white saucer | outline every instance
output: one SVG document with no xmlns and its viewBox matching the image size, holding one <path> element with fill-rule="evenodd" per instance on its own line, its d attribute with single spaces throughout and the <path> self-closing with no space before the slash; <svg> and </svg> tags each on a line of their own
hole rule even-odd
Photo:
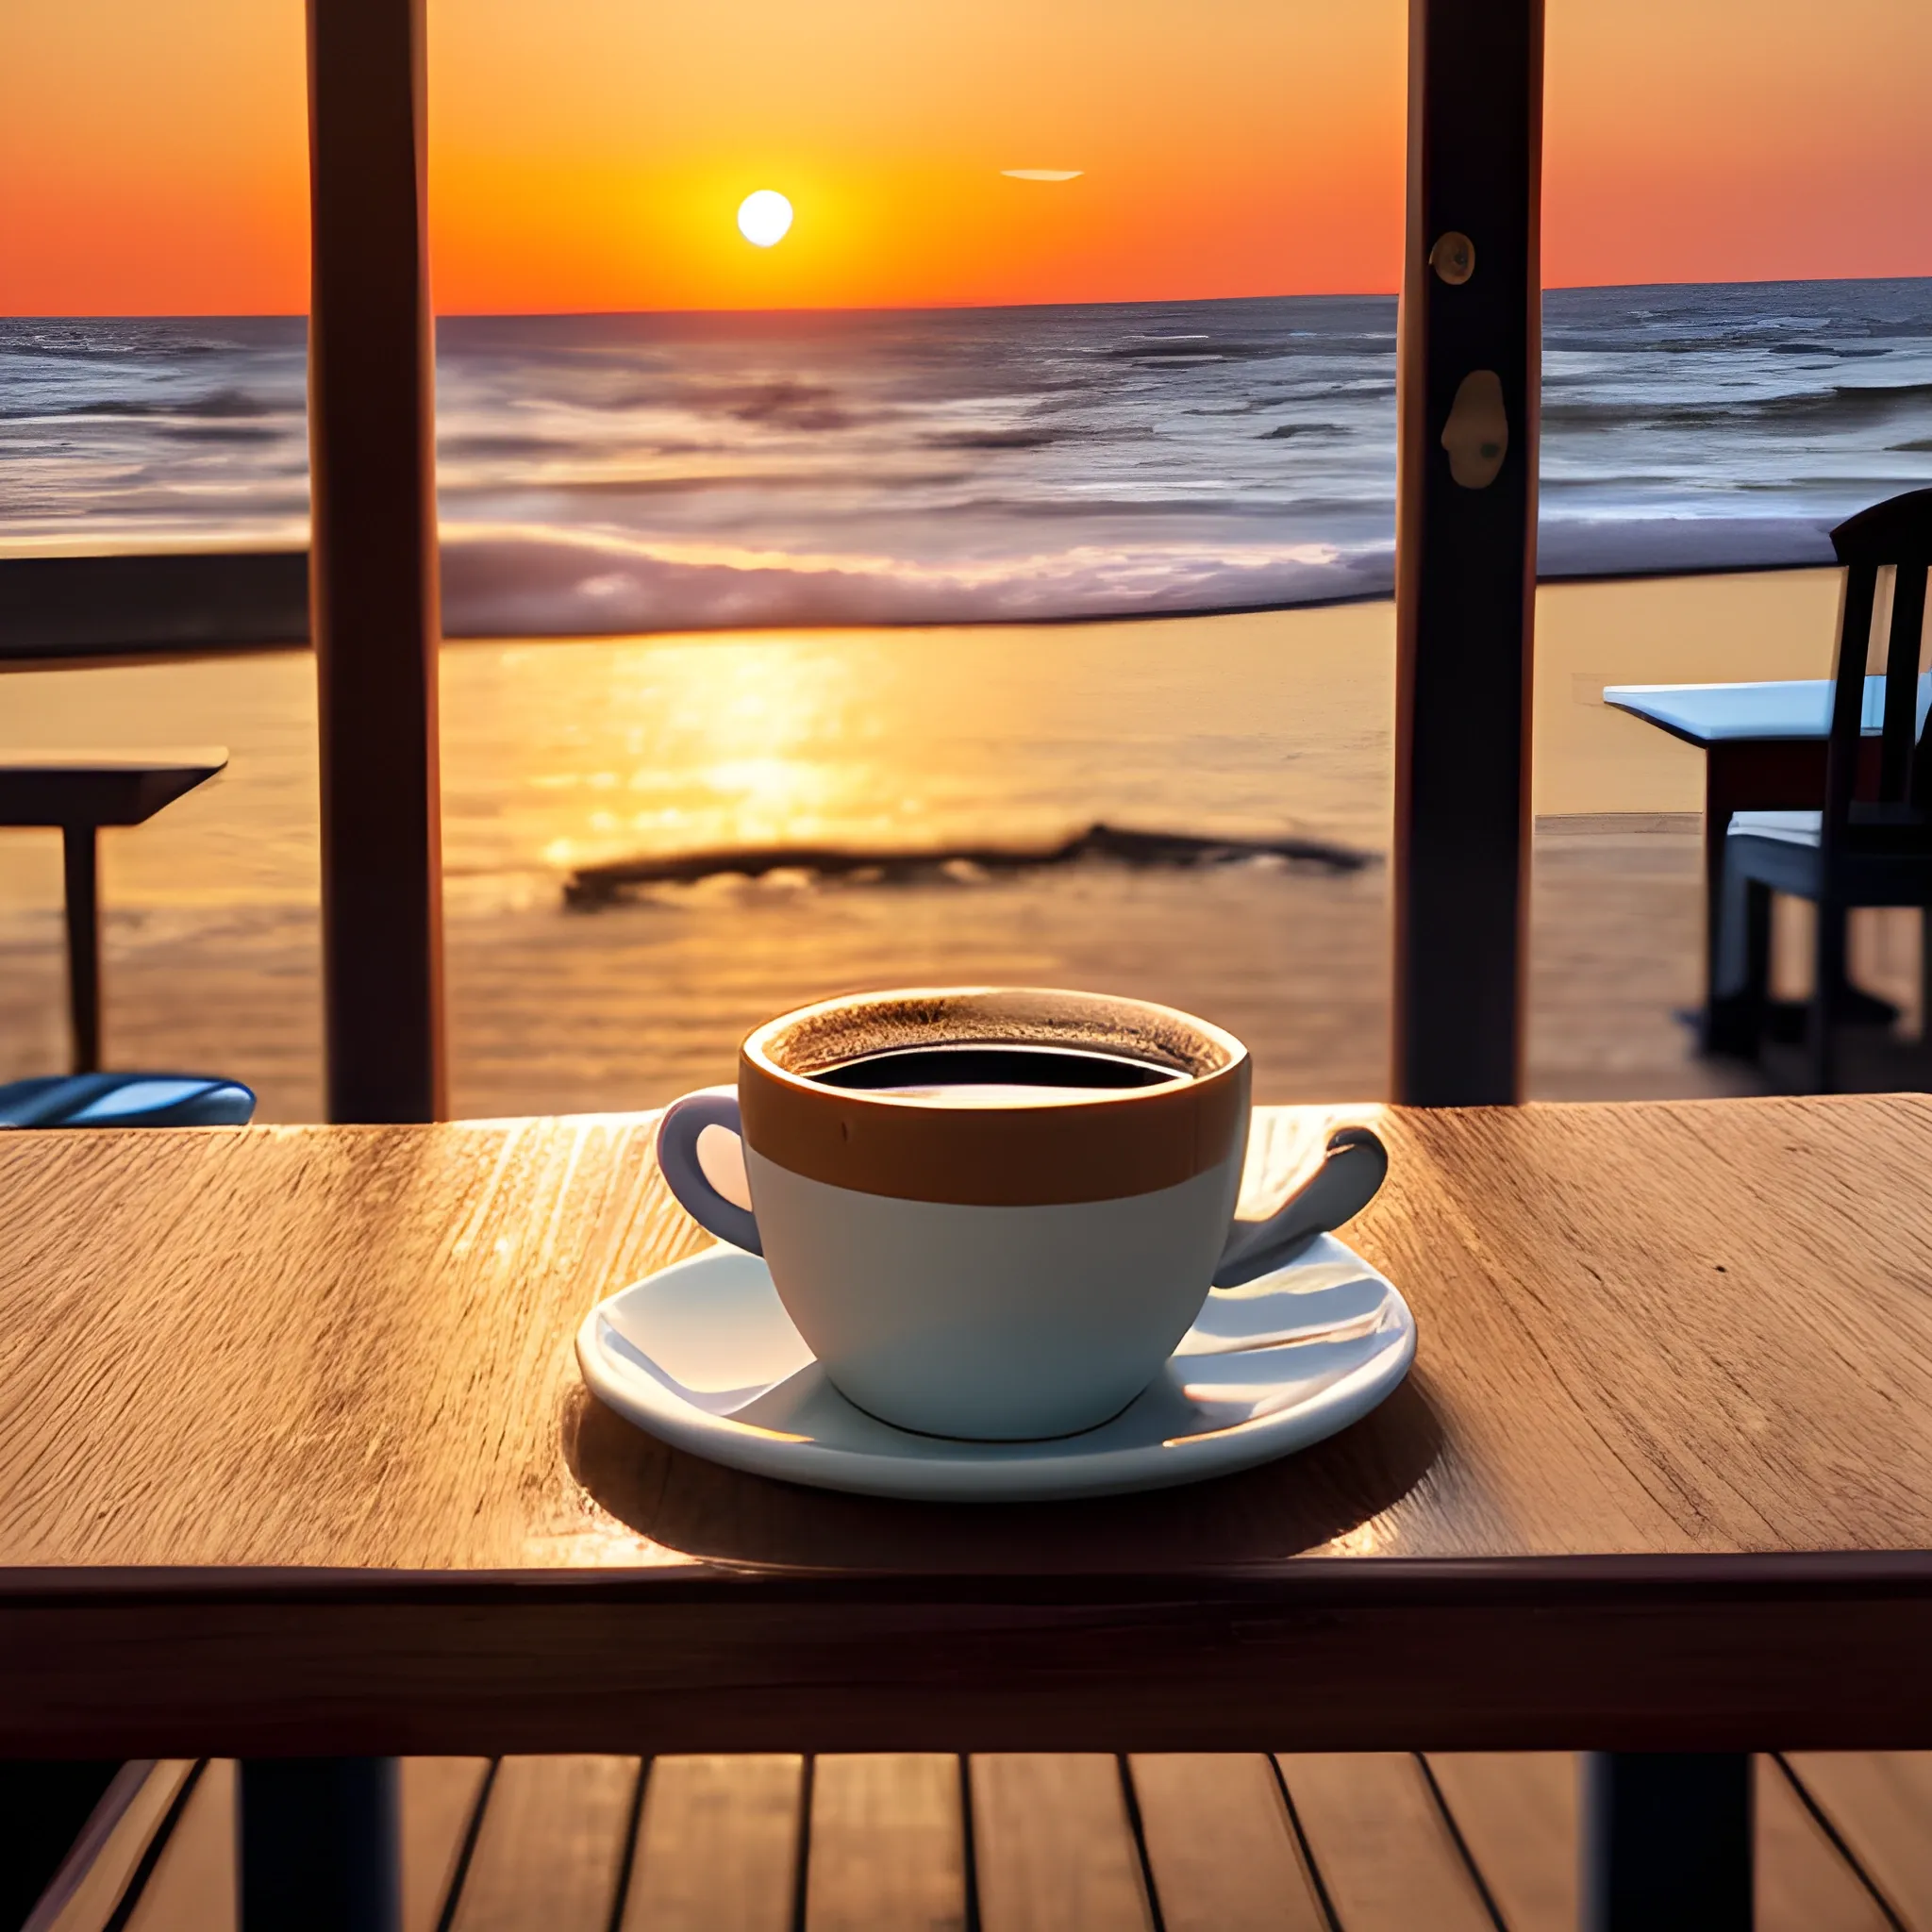
<svg viewBox="0 0 1932 1932">
<path fill-rule="evenodd" d="M 998 1444 L 920 1436 L 896 1429 L 854 1407 L 830 1382 L 781 1306 L 763 1260 L 724 1244 L 642 1279 L 599 1304 L 580 1327 L 575 1346 L 586 1383 L 603 1402 L 650 1434 L 718 1463 L 801 1484 L 880 1495 L 959 1501 L 1067 1497 L 1167 1487 L 1244 1468 L 1320 1441 L 1373 1409 L 1403 1380 L 1416 1350 L 1415 1320 L 1396 1289 L 1333 1237 L 1322 1237 L 1292 1265 L 1233 1291 L 1211 1291 L 1201 1316 L 1147 1391 L 1112 1421 L 1074 1438 Z"/>
</svg>

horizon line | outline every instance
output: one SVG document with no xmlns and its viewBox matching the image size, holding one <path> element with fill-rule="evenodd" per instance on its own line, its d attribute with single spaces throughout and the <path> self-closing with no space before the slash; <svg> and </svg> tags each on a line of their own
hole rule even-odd
<svg viewBox="0 0 1932 1932">
<path fill-rule="evenodd" d="M 1011 312 L 1074 308 L 1097 308 L 1291 301 L 1375 301 L 1399 299 L 1399 289 L 1191 296 L 1154 295 L 1103 299 L 1003 303 L 947 303 L 765 305 L 733 308 L 437 308 L 434 319 L 530 320 L 645 316 L 777 316 Z M 1730 279 L 1544 284 L 1542 293 L 1704 288 L 1768 288 L 1932 281 L 1932 272 L 1914 275 L 1742 277 Z M 0 308 L 0 322 L 307 320 L 308 309 L 137 309 L 114 311 L 31 311 Z"/>
</svg>

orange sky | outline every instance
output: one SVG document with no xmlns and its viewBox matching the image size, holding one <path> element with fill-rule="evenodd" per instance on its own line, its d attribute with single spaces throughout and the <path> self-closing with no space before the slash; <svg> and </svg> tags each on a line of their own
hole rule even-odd
<svg viewBox="0 0 1932 1932">
<path fill-rule="evenodd" d="M 433 275 L 444 310 L 1035 302 L 1377 290 L 1395 286 L 1401 209 L 1404 0 L 431 0 Z M 1553 284 L 1932 273 L 1932 7 L 1924 0 L 1550 0 L 1545 279 Z M 0 8 L 0 313 L 263 312 L 304 307 L 306 262 L 301 0 L 35 0 Z M 758 187 L 779 188 L 798 208 L 793 233 L 770 253 L 750 249 L 732 225 L 737 202 Z M 1080 180 L 1048 187 L 1002 178 L 1008 167 L 1080 168 Z"/>
</svg>

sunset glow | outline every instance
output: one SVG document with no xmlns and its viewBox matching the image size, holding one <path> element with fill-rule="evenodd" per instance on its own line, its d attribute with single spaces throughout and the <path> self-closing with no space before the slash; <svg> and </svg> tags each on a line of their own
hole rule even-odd
<svg viewBox="0 0 1932 1932">
<path fill-rule="evenodd" d="M 430 0 L 433 267 L 439 306 L 449 312 L 1027 303 L 1391 290 L 1397 280 L 1403 200 L 1406 8 L 1400 0 L 1218 0 L 1207 8 L 1157 0 L 986 0 L 971 8 L 909 8 L 896 0 L 727 0 L 700 9 L 631 0 Z M 1923 184 L 1932 175 L 1932 10 L 1914 0 L 1550 0 L 1545 277 L 1559 284 L 1932 272 Z M 302 9 L 293 0 L 69 0 L 0 11 L 0 309 L 17 313 L 289 312 L 306 306 L 306 147 Z M 735 216 L 750 189 L 775 179 L 812 220 L 776 247 L 745 245 Z"/>
</svg>

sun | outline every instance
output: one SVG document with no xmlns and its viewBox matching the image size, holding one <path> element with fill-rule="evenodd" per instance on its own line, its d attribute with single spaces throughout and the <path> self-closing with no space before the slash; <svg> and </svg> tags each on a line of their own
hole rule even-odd
<svg viewBox="0 0 1932 1932">
<path fill-rule="evenodd" d="M 755 192 L 747 196 L 737 210 L 737 225 L 745 240 L 758 248 L 771 248 L 783 239 L 792 225 L 793 207 L 783 194 L 769 189 Z"/>
</svg>

